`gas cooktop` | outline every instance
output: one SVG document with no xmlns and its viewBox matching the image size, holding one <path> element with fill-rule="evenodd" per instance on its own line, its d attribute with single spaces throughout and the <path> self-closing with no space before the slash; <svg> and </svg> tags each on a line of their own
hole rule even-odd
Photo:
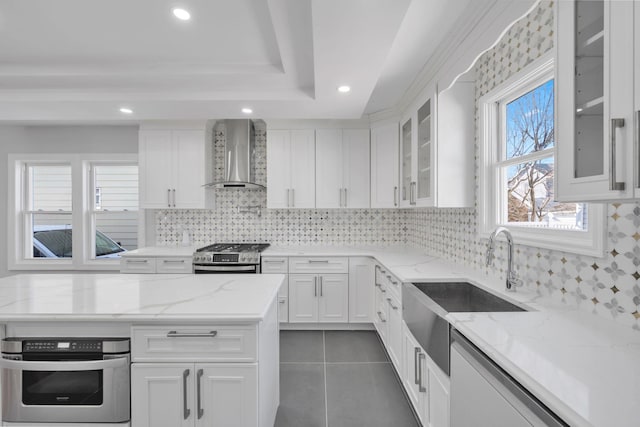
<svg viewBox="0 0 640 427">
<path fill-rule="evenodd" d="M 260 264 L 260 253 L 271 245 L 267 243 L 217 243 L 197 249 L 193 256 L 194 265 L 236 264 Z"/>
</svg>

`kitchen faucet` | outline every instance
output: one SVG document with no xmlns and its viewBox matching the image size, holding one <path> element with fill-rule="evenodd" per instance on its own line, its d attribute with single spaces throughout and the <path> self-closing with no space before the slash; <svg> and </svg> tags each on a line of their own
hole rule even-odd
<svg viewBox="0 0 640 427">
<path fill-rule="evenodd" d="M 486 253 L 486 265 L 487 267 L 493 263 L 495 247 L 495 239 L 500 233 L 504 233 L 508 243 L 507 274 L 506 282 L 505 286 L 507 291 L 516 291 L 515 287 L 522 285 L 522 280 L 518 278 L 517 274 L 513 268 L 513 239 L 511 234 L 507 228 L 503 227 L 497 227 L 490 236 Z"/>
</svg>

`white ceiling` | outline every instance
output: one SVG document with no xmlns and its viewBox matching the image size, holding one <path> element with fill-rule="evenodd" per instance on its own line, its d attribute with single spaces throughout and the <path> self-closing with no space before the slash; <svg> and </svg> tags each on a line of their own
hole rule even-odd
<svg viewBox="0 0 640 427">
<path fill-rule="evenodd" d="M 202 119 L 241 117 L 241 107 L 251 107 L 255 118 L 301 118 L 350 119 L 393 107 L 423 68 L 426 62 L 463 14 L 471 0 L 93 0 L 3 0 L 0 4 L 0 121 L 114 122 L 119 120 Z M 191 12 L 192 20 L 178 21 L 170 11 L 175 7 L 183 7 Z M 341 95 L 336 89 L 341 84 L 352 85 L 351 93 Z M 134 115 L 124 117 L 118 110 L 123 106 L 133 108 Z"/>
</svg>

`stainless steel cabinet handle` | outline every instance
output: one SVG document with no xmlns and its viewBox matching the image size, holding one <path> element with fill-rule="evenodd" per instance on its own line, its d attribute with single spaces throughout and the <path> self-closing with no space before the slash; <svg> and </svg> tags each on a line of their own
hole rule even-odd
<svg viewBox="0 0 640 427">
<path fill-rule="evenodd" d="M 315 276 L 314 279 L 314 297 L 317 297 L 317 276 Z"/>
<path fill-rule="evenodd" d="M 282 299 L 279 301 L 279 304 L 285 304 L 286 302 L 286 300 Z"/>
<path fill-rule="evenodd" d="M 183 264 L 185 263 L 185 261 L 184 259 L 178 260 L 172 260 L 166 259 L 161 261 L 166 264 L 172 263 Z"/>
<path fill-rule="evenodd" d="M 127 259 L 126 262 L 128 264 L 143 264 L 148 263 L 149 260 L 147 259 L 137 260 L 131 259 Z"/>
<path fill-rule="evenodd" d="M 291 207 L 295 207 L 295 189 L 291 189 Z"/>
<path fill-rule="evenodd" d="M 381 322 L 384 323 L 386 322 L 386 319 L 383 318 L 382 313 L 383 312 L 379 311 L 377 312 L 379 319 L 380 317 Z"/>
<path fill-rule="evenodd" d="M 329 260 L 315 260 L 312 259 L 308 260 L 308 263 L 329 263 Z"/>
<path fill-rule="evenodd" d="M 621 191 L 625 190 L 625 182 L 621 182 L 617 181 L 617 175 L 616 170 L 617 166 L 616 155 L 616 129 L 625 127 L 625 121 L 623 118 L 617 119 L 613 118 L 611 121 L 610 153 L 609 182 L 611 191 Z"/>
<path fill-rule="evenodd" d="M 167 207 L 171 207 L 171 189 L 167 189 Z"/>
<path fill-rule="evenodd" d="M 185 369 L 183 373 L 183 417 L 185 420 L 189 418 L 190 414 L 190 409 L 188 408 L 187 395 L 187 379 L 189 375 L 190 371 L 189 369 Z"/>
<path fill-rule="evenodd" d="M 282 259 L 276 260 L 275 260 L 266 259 L 262 261 L 265 263 L 283 263 L 286 261 Z"/>
<path fill-rule="evenodd" d="M 377 287 L 381 287 L 381 284 L 380 284 L 376 282 L 375 285 Z"/>
<path fill-rule="evenodd" d="M 417 386 L 420 382 L 420 380 L 418 377 L 418 356 L 420 352 L 421 351 L 419 347 L 414 347 L 414 382 Z"/>
<path fill-rule="evenodd" d="M 201 419 L 204 413 L 204 411 L 202 407 L 201 396 L 202 391 L 201 390 L 201 381 L 203 374 L 203 369 L 199 369 L 197 372 L 197 419 Z"/>
<path fill-rule="evenodd" d="M 291 207 L 290 200 L 290 189 L 286 189 L 286 195 L 287 203 L 287 207 Z"/>
<path fill-rule="evenodd" d="M 319 276 L 320 290 L 320 295 L 322 298 L 323 294 L 323 277 L 321 276 Z"/>
<path fill-rule="evenodd" d="M 347 207 L 348 205 L 348 197 L 347 193 L 348 189 L 346 187 L 344 190 L 344 207 Z"/>
<path fill-rule="evenodd" d="M 389 304 L 393 310 L 398 310 L 398 306 L 394 306 L 392 303 L 392 299 L 391 298 L 387 298 L 387 300 Z"/>
<path fill-rule="evenodd" d="M 418 372 L 419 382 L 419 392 L 425 392 L 427 391 L 422 382 L 423 375 L 422 368 L 422 360 L 426 360 L 426 356 L 423 352 L 418 355 L 419 360 L 418 361 L 418 368 L 419 374 Z"/>
<path fill-rule="evenodd" d="M 173 330 L 168 332 L 166 336 L 169 338 L 195 338 L 200 337 L 209 338 L 213 338 L 217 336 L 217 331 L 212 331 L 204 333 L 181 333 L 177 331 Z"/>
<path fill-rule="evenodd" d="M 386 293 L 386 289 L 381 286 L 380 288 L 382 293 Z"/>
<path fill-rule="evenodd" d="M 398 207 L 398 188 L 396 185 L 394 188 L 394 206 Z"/>
<path fill-rule="evenodd" d="M 175 207 L 176 207 L 176 190 L 174 189 L 172 189 L 172 194 L 173 202 L 172 206 Z"/>
</svg>

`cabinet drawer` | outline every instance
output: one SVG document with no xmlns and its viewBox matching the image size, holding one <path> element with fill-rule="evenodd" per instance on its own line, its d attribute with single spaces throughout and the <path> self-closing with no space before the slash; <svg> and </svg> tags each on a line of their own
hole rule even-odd
<svg viewBox="0 0 640 427">
<path fill-rule="evenodd" d="M 289 257 L 289 273 L 348 273 L 348 258 L 344 257 Z"/>
<path fill-rule="evenodd" d="M 182 326 L 132 326 L 132 358 L 133 362 L 180 361 L 221 362 L 232 361 L 252 362 L 257 360 L 257 325 L 223 325 L 195 326 L 186 325 Z"/>
<path fill-rule="evenodd" d="M 286 274 L 288 271 L 288 257 L 262 257 L 262 267 L 261 272 L 263 273 Z"/>
<path fill-rule="evenodd" d="M 120 261 L 120 273 L 156 273 L 156 259 L 154 258 L 126 257 L 122 257 Z"/>
<path fill-rule="evenodd" d="M 156 273 L 192 273 L 192 257 L 160 257 L 156 259 Z"/>
<path fill-rule="evenodd" d="M 376 265 L 375 272 L 376 270 L 376 284 L 379 285 L 389 293 L 399 299 L 401 298 L 401 283 L 403 283 L 382 266 Z"/>
</svg>

